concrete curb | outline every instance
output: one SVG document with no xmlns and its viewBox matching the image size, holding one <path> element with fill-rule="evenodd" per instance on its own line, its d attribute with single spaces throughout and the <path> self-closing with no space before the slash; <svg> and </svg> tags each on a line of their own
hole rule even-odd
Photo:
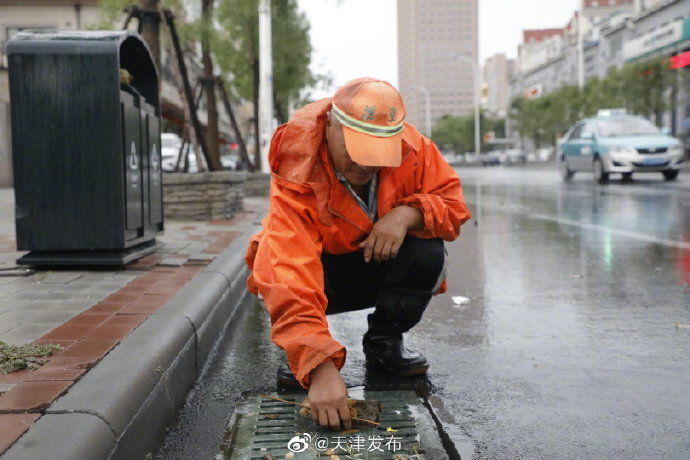
<svg viewBox="0 0 690 460">
<path fill-rule="evenodd" d="M 217 259 L 183 287 L 167 304 L 145 321 L 107 355 L 63 396 L 56 401 L 29 431 L 22 436 L 2 457 L 7 460 L 44 458 L 65 459 L 142 458 L 162 441 L 166 428 L 174 419 L 220 335 L 239 309 L 250 307 L 253 298 L 244 288 L 248 271 L 243 258 L 249 239 L 259 228 L 251 224 Z"/>
</svg>

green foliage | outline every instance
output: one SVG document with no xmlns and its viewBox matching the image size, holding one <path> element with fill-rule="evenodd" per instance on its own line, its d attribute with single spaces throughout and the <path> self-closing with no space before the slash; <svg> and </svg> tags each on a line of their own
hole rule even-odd
<svg viewBox="0 0 690 460">
<path fill-rule="evenodd" d="M 123 11 L 126 7 L 131 5 L 137 1 L 135 0 L 99 0 L 99 4 L 100 20 L 97 28 L 104 29 L 120 28 L 124 19 L 124 15 Z"/>
<path fill-rule="evenodd" d="M 310 26 L 304 13 L 300 12 L 296 0 L 273 0 L 271 4 L 272 8 L 272 41 L 274 100 L 277 118 L 282 122 L 286 121 L 290 104 L 299 101 L 301 89 L 316 85 L 323 77 L 312 74 L 309 68 L 312 50 L 309 34 Z M 255 92 L 256 84 L 255 73 L 258 69 L 259 52 L 258 29 L 258 4 L 256 0 L 219 0 L 218 9 L 218 19 L 221 29 L 215 37 L 214 51 L 218 63 L 224 74 L 229 76 L 229 83 L 239 97 L 246 100 L 255 100 L 258 96 Z"/>
<path fill-rule="evenodd" d="M 245 100 L 252 100 L 254 88 L 254 59 L 258 63 L 259 50 L 258 45 L 258 2 L 254 0 L 220 0 L 217 9 L 218 20 L 221 25 L 221 29 L 214 37 L 214 48 L 216 52 L 217 63 L 223 71 L 228 76 L 230 85 L 238 96 Z"/>
<path fill-rule="evenodd" d="M 46 357 L 61 349 L 60 345 L 51 344 L 39 345 L 28 344 L 19 346 L 9 345 L 0 341 L 0 372 L 5 374 L 24 369 L 36 369 L 47 361 L 41 358 Z"/>
<path fill-rule="evenodd" d="M 639 114 L 649 117 L 655 116 L 657 124 L 661 122 L 661 114 L 668 108 L 671 96 L 675 91 L 676 79 L 665 58 L 627 64 L 622 69 L 612 68 L 604 79 L 596 78 L 589 79 L 582 90 L 576 86 L 565 86 L 542 97 L 534 99 L 518 98 L 512 101 L 511 117 L 519 134 L 532 140 L 538 148 L 543 144 L 552 145 L 579 119 L 596 115 L 598 109 L 624 107 L 631 113 Z"/>
<path fill-rule="evenodd" d="M 216 62 L 226 78 L 231 94 L 248 101 L 256 101 L 259 95 L 254 93 L 258 85 L 259 44 L 258 29 L 258 0 L 215 0 L 215 18 L 202 18 L 187 22 L 178 20 L 176 24 L 181 41 L 189 46 L 208 39 Z M 309 34 L 310 26 L 305 14 L 299 11 L 297 0 L 272 0 L 272 38 L 274 101 L 279 123 L 287 120 L 290 105 L 305 102 L 301 97 L 309 98 L 308 94 L 301 94 L 303 89 L 330 83 L 327 75 L 315 75 L 310 70 L 312 48 Z M 137 0 L 99 0 L 101 15 L 100 28 L 120 28 L 125 17 L 124 8 L 133 4 L 137 4 Z M 161 0 L 161 7 L 181 13 L 184 0 Z M 177 18 L 183 18 L 184 14 L 178 14 Z"/>
<path fill-rule="evenodd" d="M 462 153 L 475 150 L 475 116 L 473 114 L 460 117 L 448 115 L 441 117 L 435 124 L 433 129 L 431 138 L 437 145 L 443 149 L 449 149 L 453 150 L 457 153 Z M 494 131 L 497 137 L 501 137 L 505 136 L 505 122 L 502 120 L 494 120 L 485 117 L 484 113 L 480 113 L 480 130 L 481 136 L 488 132 Z M 482 146 L 482 150 L 486 150 L 487 146 Z"/>
<path fill-rule="evenodd" d="M 117 29 L 121 28 L 126 16 L 125 9 L 127 7 L 138 4 L 138 0 L 99 0 L 99 12 L 100 14 L 99 23 L 94 27 L 100 29 Z M 169 9 L 175 12 L 179 12 L 183 11 L 183 5 L 186 0 L 160 0 L 160 6 L 165 9 Z M 179 31 L 182 37 L 183 32 Z M 177 24 L 179 29 L 181 24 Z"/>
</svg>

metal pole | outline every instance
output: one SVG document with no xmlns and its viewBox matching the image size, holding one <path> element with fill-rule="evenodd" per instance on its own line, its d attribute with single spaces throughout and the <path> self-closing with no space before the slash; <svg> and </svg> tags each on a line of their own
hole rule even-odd
<svg viewBox="0 0 690 460">
<path fill-rule="evenodd" d="M 480 112 L 480 90 L 479 71 L 477 63 L 473 62 L 474 78 L 474 99 L 475 121 L 475 153 L 480 155 L 481 151 Z"/>
<path fill-rule="evenodd" d="M 428 91 L 425 87 L 418 87 L 419 91 L 423 93 L 425 97 L 425 131 L 426 137 L 431 138 L 431 120 L 430 95 Z"/>
<path fill-rule="evenodd" d="M 584 51 L 583 47 L 584 41 L 584 32 L 583 28 L 584 22 L 584 16 L 583 12 L 585 7 L 581 7 L 581 8 L 578 12 L 578 37 L 577 48 L 578 70 L 578 84 L 580 88 L 583 88 L 585 83 L 584 70 Z"/>
<path fill-rule="evenodd" d="M 261 170 L 266 173 L 270 172 L 268 160 L 268 155 L 270 144 L 270 139 L 273 129 L 273 91 L 272 78 L 271 15 L 271 11 L 270 0 L 261 0 L 259 6 L 259 44 L 260 50 L 259 59 L 260 72 L 259 103 L 259 130 L 261 154 Z"/>
</svg>

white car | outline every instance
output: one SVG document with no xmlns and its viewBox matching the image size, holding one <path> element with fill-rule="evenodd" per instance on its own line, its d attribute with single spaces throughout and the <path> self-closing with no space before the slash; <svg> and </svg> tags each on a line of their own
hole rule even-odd
<svg viewBox="0 0 690 460">
<path fill-rule="evenodd" d="M 178 135 L 174 133 L 161 133 L 162 167 L 163 171 L 170 172 L 175 170 L 182 141 Z"/>
</svg>

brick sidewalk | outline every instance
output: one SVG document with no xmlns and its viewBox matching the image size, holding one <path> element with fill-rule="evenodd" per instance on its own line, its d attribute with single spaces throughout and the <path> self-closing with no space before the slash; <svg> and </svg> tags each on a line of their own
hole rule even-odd
<svg viewBox="0 0 690 460">
<path fill-rule="evenodd" d="M 17 344 L 33 342 L 41 344 L 50 343 L 62 345 L 62 349 L 38 370 L 27 370 L 0 375 L 0 455 L 43 415 L 41 413 L 133 330 L 161 307 L 232 242 L 235 238 L 258 218 L 258 212 L 246 212 L 228 221 L 194 222 L 166 222 L 165 235 L 158 238 L 160 250 L 131 264 L 121 271 L 42 271 L 36 272 L 14 269 L 14 261 L 20 253 L 15 252 L 11 197 L 6 190 L 0 190 L 0 320 L 0 341 Z M 245 207 L 252 209 L 253 199 L 246 199 Z"/>
</svg>

